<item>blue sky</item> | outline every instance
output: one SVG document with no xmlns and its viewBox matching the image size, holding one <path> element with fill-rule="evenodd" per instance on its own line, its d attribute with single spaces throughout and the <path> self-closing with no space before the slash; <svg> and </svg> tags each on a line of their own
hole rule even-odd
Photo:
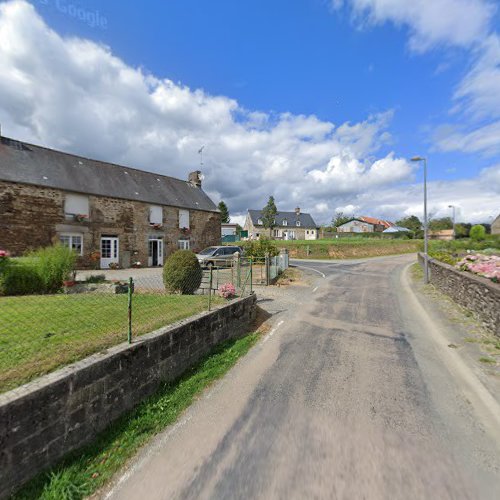
<svg viewBox="0 0 500 500">
<path fill-rule="evenodd" d="M 32 0 L 32 9 L 25 1 L 0 2 L 0 39 L 21 39 L 30 25 L 34 25 L 21 57 L 0 48 L 0 69 L 9 76 L 0 89 L 0 120 L 5 134 L 91 156 L 183 177 L 198 161 L 196 150 L 205 143 L 205 188 L 215 199 L 225 198 L 235 216 L 264 205 L 270 193 L 275 195 L 280 209 L 293 209 L 297 203 L 314 214 L 318 222 L 327 222 L 336 210 L 392 218 L 421 211 L 418 184 L 422 173 L 405 160 L 415 154 L 428 155 L 432 210 L 436 215 L 445 215 L 448 204 L 458 205 L 462 218 L 487 221 L 500 210 L 500 50 L 498 44 L 499 13 L 496 5 L 485 0 L 415 0 L 413 7 L 403 0 L 281 0 L 248 2 L 188 0 L 149 1 L 145 6 L 135 2 L 109 1 Z M 117 64 L 144 80 L 141 84 L 107 72 Z M 45 94 L 38 105 L 28 102 L 29 89 Z M 67 104 L 75 101 L 81 120 L 69 115 Z M 24 93 L 15 84 L 21 72 L 26 86 Z M 52 68 L 43 72 L 35 61 L 37 57 Z M 117 131 L 121 126 L 124 144 L 117 144 Z M 87 73 L 78 58 L 89 61 Z M 90 26 L 97 17 L 104 26 Z"/>
</svg>

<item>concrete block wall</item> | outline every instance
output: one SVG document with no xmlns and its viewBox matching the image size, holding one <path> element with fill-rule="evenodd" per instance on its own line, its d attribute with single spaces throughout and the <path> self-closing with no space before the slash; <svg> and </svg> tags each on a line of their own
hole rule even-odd
<svg viewBox="0 0 500 500">
<path fill-rule="evenodd" d="M 500 337 L 500 284 L 494 283 L 490 280 L 467 272 L 463 272 L 449 265 L 433 259 L 429 259 L 429 268 L 430 282 L 435 286 L 443 293 L 449 296 L 456 302 L 474 313 L 487 329 Z M 419 262 L 423 265 L 424 261 L 423 254 L 418 254 Z"/>
<path fill-rule="evenodd" d="M 247 333 L 251 322 L 255 318 L 256 302 L 255 294 L 233 302 L 212 312 L 206 312 L 189 319 L 140 337 L 131 346 L 125 343 L 110 349 L 104 354 L 97 354 L 0 396 L 0 498 L 4 498 L 39 472 L 53 465 L 66 454 L 88 443 L 114 420 L 155 392 L 162 382 L 174 380 L 188 368 L 196 363 L 214 347 L 225 340 L 237 338 Z"/>
</svg>

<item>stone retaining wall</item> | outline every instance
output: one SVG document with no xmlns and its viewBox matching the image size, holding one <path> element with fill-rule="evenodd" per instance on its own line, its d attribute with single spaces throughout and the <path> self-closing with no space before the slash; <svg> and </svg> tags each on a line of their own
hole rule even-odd
<svg viewBox="0 0 500 500">
<path fill-rule="evenodd" d="M 438 261 L 434 259 L 429 259 L 429 272 L 430 282 L 442 292 L 449 296 L 456 302 L 462 306 L 473 312 L 486 328 L 498 336 L 500 336 L 500 285 L 492 282 L 492 281 L 468 272 L 459 271 L 452 266 Z M 423 254 L 418 254 L 419 262 L 423 265 L 424 261 Z"/>
<path fill-rule="evenodd" d="M 239 337 L 247 333 L 256 311 L 256 296 L 252 295 L 210 312 L 206 312 L 139 338 L 131 346 L 125 343 L 85 359 L 0 396 L 0 498 L 5 497 L 36 474 L 52 465 L 69 452 L 89 442 L 115 419 L 155 392 L 161 382 L 174 380 L 189 367 L 196 363 L 214 347 L 223 341 Z"/>
</svg>

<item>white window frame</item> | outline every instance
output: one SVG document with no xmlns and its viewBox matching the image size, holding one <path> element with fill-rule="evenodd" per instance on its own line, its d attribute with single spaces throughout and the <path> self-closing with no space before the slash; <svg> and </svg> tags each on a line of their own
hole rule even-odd
<svg viewBox="0 0 500 500">
<path fill-rule="evenodd" d="M 162 225 L 163 223 L 163 207 L 161 206 L 155 205 L 151 205 L 149 208 L 149 223 L 152 225 L 158 225 L 156 224 Z"/>
<path fill-rule="evenodd" d="M 66 217 L 71 218 L 77 215 L 82 215 L 88 218 L 89 216 L 89 196 L 73 193 L 66 193 L 64 203 L 64 211 Z"/>
<path fill-rule="evenodd" d="M 263 225 L 263 223 L 262 219 L 259 218 L 257 221 L 257 225 Z"/>
<path fill-rule="evenodd" d="M 296 226 L 298 227 L 302 226 L 301 225 L 300 221 L 296 221 Z"/>
<path fill-rule="evenodd" d="M 60 233 L 59 236 L 59 240 L 61 244 L 70 248 L 76 251 L 77 255 L 83 256 L 83 233 Z M 75 238 L 80 238 L 80 251 L 76 250 L 74 246 L 73 239 Z M 67 242 L 68 242 L 67 246 L 62 240 L 63 237 L 68 238 Z"/>
<path fill-rule="evenodd" d="M 181 250 L 190 250 L 190 240 L 178 240 L 178 248 Z"/>
<path fill-rule="evenodd" d="M 179 209 L 179 228 L 183 228 L 190 229 L 190 215 L 189 210 L 181 209 Z"/>
<path fill-rule="evenodd" d="M 282 224 L 283 226 L 287 226 L 288 224 L 288 223 L 287 219 L 283 219 Z"/>
</svg>

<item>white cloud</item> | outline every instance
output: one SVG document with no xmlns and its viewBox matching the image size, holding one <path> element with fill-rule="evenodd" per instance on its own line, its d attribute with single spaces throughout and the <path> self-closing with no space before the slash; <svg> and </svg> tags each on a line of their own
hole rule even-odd
<svg viewBox="0 0 500 500">
<path fill-rule="evenodd" d="M 491 2 L 483 0 L 344 0 L 333 0 L 332 6 L 337 9 L 346 3 L 350 3 L 355 19 L 364 23 L 379 24 L 390 21 L 399 26 L 407 26 L 410 31 L 410 47 L 417 51 L 425 51 L 436 45 L 469 46 L 488 32 L 491 19 L 496 9 Z"/>
<path fill-rule="evenodd" d="M 382 215 L 377 212 L 384 193 L 399 192 L 394 186 L 401 182 L 411 182 L 413 175 L 411 166 L 393 153 L 373 157 L 392 140 L 387 130 L 393 115 L 392 111 L 372 115 L 362 122 L 336 125 L 313 116 L 268 113 L 257 110 L 246 110 L 236 100 L 223 96 L 213 96 L 200 89 L 195 90 L 130 66 L 113 54 L 111 49 L 88 40 L 62 37 L 48 27 L 29 3 L 19 0 L 0 4 L 0 120 L 6 135 L 96 158 L 155 171 L 182 178 L 199 165 L 198 149 L 204 144 L 204 188 L 216 202 L 223 198 L 240 222 L 245 209 L 263 207 L 272 193 L 280 209 L 290 210 L 297 206 L 317 217 L 317 222 L 330 221 L 334 206 L 356 205 L 367 214 Z M 405 192 L 401 191 L 399 203 L 403 210 L 408 206 Z"/>
</svg>

